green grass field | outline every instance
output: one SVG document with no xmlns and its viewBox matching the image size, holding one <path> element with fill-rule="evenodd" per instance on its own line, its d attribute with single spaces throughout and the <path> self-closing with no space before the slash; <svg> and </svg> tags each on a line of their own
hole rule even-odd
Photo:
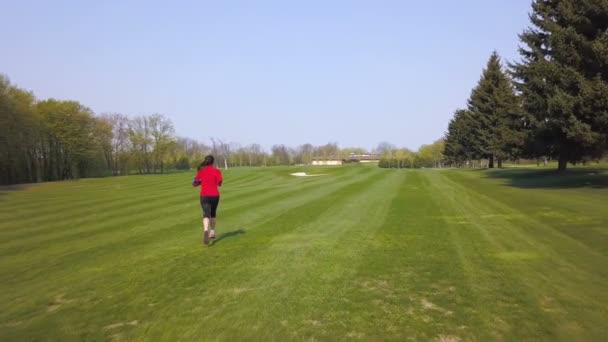
<svg viewBox="0 0 608 342">
<path fill-rule="evenodd" d="M 430 340 L 447 341 L 470 340 L 608 340 L 608 173 L 578 168 L 564 177 L 547 170 L 462 171 L 456 170 L 383 170 L 369 165 L 333 168 L 296 168 L 236 169 L 224 172 L 225 182 L 218 217 L 219 240 L 207 248 L 200 243 L 200 212 L 197 189 L 190 188 L 191 173 L 97 179 L 42 184 L 0 190 L 0 341 L 57 340 L 227 340 Z M 325 173 L 319 177 L 292 177 L 289 172 Z"/>
</svg>

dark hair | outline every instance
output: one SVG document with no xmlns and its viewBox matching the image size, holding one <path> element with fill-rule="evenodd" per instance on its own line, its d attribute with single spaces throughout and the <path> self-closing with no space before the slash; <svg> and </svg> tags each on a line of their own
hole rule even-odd
<svg viewBox="0 0 608 342">
<path fill-rule="evenodd" d="M 214 157 L 211 155 L 207 155 L 204 159 L 204 161 L 199 165 L 197 170 L 201 170 L 200 169 L 214 164 Z"/>
</svg>

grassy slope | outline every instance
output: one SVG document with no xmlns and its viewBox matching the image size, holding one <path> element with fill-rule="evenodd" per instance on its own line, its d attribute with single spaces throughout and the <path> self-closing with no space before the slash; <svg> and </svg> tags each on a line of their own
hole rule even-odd
<svg viewBox="0 0 608 342">
<path fill-rule="evenodd" d="M 0 193 L 0 340 L 58 339 L 227 339 L 244 338 L 265 340 L 350 338 L 427 339 L 607 339 L 608 333 L 607 291 L 608 279 L 608 193 L 598 175 L 583 189 L 570 181 L 553 183 L 533 181 L 519 169 L 506 174 L 474 171 L 410 171 L 382 170 L 372 167 L 307 169 L 328 174 L 322 177 L 298 178 L 287 175 L 294 169 L 228 170 L 220 208 L 219 232 L 231 232 L 210 248 L 200 246 L 198 194 L 189 187 L 190 174 L 112 178 L 37 185 L 18 191 Z"/>
</svg>

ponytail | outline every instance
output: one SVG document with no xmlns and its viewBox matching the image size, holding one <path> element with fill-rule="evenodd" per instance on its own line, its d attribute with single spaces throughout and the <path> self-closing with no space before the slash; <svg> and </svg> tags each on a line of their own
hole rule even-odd
<svg viewBox="0 0 608 342">
<path fill-rule="evenodd" d="M 211 155 L 207 155 L 204 159 L 204 161 L 198 166 L 197 170 L 199 170 L 203 168 L 214 164 L 214 157 Z"/>
</svg>

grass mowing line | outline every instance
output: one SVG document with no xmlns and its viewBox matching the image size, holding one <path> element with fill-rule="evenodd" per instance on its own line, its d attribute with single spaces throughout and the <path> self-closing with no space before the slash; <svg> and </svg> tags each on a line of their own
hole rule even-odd
<svg viewBox="0 0 608 342">
<path fill-rule="evenodd" d="M 329 179 L 322 181 L 311 180 L 303 183 L 308 183 L 311 185 L 302 187 L 293 192 L 287 192 L 283 194 L 272 197 L 272 201 L 262 202 L 253 208 L 256 210 L 244 210 L 238 211 L 238 223 L 234 222 L 230 214 L 230 208 L 222 212 L 222 227 L 234 227 L 227 230 L 251 226 L 254 228 L 261 227 L 265 227 L 283 214 L 287 213 L 297 207 L 312 201 L 317 198 L 331 195 L 342 188 L 350 186 L 359 186 L 366 183 L 374 174 L 366 170 L 350 178 Z"/>
<path fill-rule="evenodd" d="M 54 222 L 44 225 L 40 224 L 31 229 L 20 229 L 20 234 L 15 234 L 7 243 L 2 245 L 3 251 L 10 254 L 14 251 L 10 248 L 18 248 L 26 239 L 28 242 L 49 243 L 59 242 L 66 238 L 77 237 L 90 237 L 96 234 L 106 234 L 116 230 L 122 230 L 126 228 L 122 225 L 118 225 L 112 219 L 118 218 L 122 220 L 126 219 L 130 222 L 134 222 L 135 217 L 141 223 L 147 223 L 155 220 L 161 215 L 159 211 L 154 209 L 161 207 L 160 203 L 162 202 L 163 211 L 169 211 L 175 208 L 186 207 L 192 210 L 196 208 L 195 203 L 185 203 L 184 196 L 180 194 L 179 195 L 162 199 L 156 198 L 156 201 L 128 201 L 123 204 L 117 203 L 107 207 L 108 208 L 98 215 L 96 210 L 92 213 L 86 211 L 63 221 L 59 218 L 54 220 L 50 217 L 40 217 L 41 222 Z M 69 229 L 70 226 L 77 227 Z M 137 214 L 129 214 L 133 212 Z M 153 213 L 156 215 L 149 215 Z"/>
<path fill-rule="evenodd" d="M 4 235 L 8 235 L 12 242 L 18 243 L 18 236 L 29 239 L 32 233 L 36 232 L 36 237 L 40 237 L 56 228 L 61 228 L 68 224 L 73 225 L 77 225 L 93 223 L 104 219 L 106 215 L 97 215 L 98 212 L 104 212 L 116 216 L 121 213 L 112 209 L 119 208 L 125 208 L 124 210 L 140 211 L 147 208 L 142 208 L 140 204 L 146 203 L 151 199 L 159 199 L 158 193 L 154 191 L 154 195 L 146 196 L 139 196 L 133 200 L 116 202 L 108 202 L 112 204 L 98 206 L 91 203 L 84 204 L 82 207 L 92 207 L 91 210 L 77 210 L 82 206 L 73 206 L 70 211 L 79 211 L 79 216 L 68 222 L 54 219 L 56 219 L 66 215 L 60 212 L 67 208 L 50 207 L 49 211 L 58 213 L 57 215 L 51 216 L 38 213 L 32 221 L 27 221 L 19 220 L 22 222 L 33 227 L 32 229 L 20 229 Z M 185 199 L 186 194 L 193 192 L 188 185 L 178 190 L 180 192 L 175 192 L 175 187 L 170 188 L 175 195 L 179 194 Z M 35 223 L 50 222 L 54 221 L 59 223 L 55 225 L 41 225 Z M 163 192 L 166 201 L 168 192 Z M 39 232 L 38 229 L 45 229 L 47 232 Z M 155 189 L 160 192 L 163 189 Z M 252 200 L 251 197 L 244 200 Z M 130 189 L 124 189 L 130 192 Z M 94 220 L 90 219 L 94 216 Z"/>
<path fill-rule="evenodd" d="M 353 335 L 368 340 L 403 340 L 408 339 L 435 340 L 457 340 L 461 336 L 466 335 L 466 329 L 474 330 L 476 326 L 474 316 L 464 312 L 462 303 L 468 298 L 463 295 L 466 287 L 458 263 L 453 257 L 454 251 L 449 240 L 445 238 L 446 233 L 444 225 L 436 221 L 428 221 L 428 213 L 437 211 L 438 204 L 433 201 L 428 190 L 428 182 L 416 171 L 396 171 L 407 175 L 406 182 L 396 189 L 397 195 L 390 205 L 389 213 L 374 237 L 373 242 L 363 254 L 364 263 L 358 266 L 356 280 L 348 284 L 347 298 L 358 298 L 342 306 L 350 315 L 347 326 L 357 328 Z"/>
<path fill-rule="evenodd" d="M 271 339 L 273 331 L 283 331 L 285 337 L 303 339 L 345 338 L 349 335 L 364 337 L 363 333 L 356 331 L 355 326 L 350 326 L 354 329 L 348 333 L 342 332 L 348 321 L 348 312 L 341 311 L 347 299 L 345 284 L 357 282 L 356 275 L 358 266 L 366 261 L 364 256 L 388 213 L 390 203 L 397 193 L 395 185 L 399 185 L 405 179 L 404 174 L 392 173 L 373 180 L 372 187 L 362 189 L 341 200 L 339 205 L 334 205 L 310 222 L 289 233 L 272 240 L 272 244 L 264 253 L 256 255 L 266 272 L 241 287 L 260 287 L 265 275 L 272 279 L 272 274 L 282 275 L 281 282 L 270 289 L 263 288 L 255 295 L 263 297 L 265 292 L 274 297 L 270 305 L 266 304 L 265 313 L 266 321 L 275 322 L 259 329 Z M 265 254 L 279 254 L 278 258 L 268 258 Z M 296 310 L 288 308 L 303 308 L 307 310 Z"/>
<path fill-rule="evenodd" d="M 344 184 L 340 184 L 334 185 L 339 188 L 343 188 L 345 185 L 352 184 L 351 182 L 348 182 Z M 77 306 L 76 302 L 75 304 L 71 304 L 64 306 L 68 309 L 74 309 L 73 306 Z M 161 264 L 162 265 L 156 264 L 155 263 L 155 268 L 152 274 L 154 274 L 158 273 L 158 269 L 156 267 L 163 265 Z M 153 248 L 152 246 L 148 244 L 146 250 L 152 249 L 153 250 L 157 253 L 157 249 Z M 120 266 L 122 267 L 114 267 L 120 270 L 124 267 L 126 271 L 126 269 L 131 269 L 125 265 Z M 144 267 L 138 265 L 138 269 L 144 269 L 145 271 L 145 264 L 147 264 L 148 263 L 144 263 Z M 142 272 L 145 276 L 149 276 L 150 272 Z M 327 189 L 322 189 L 320 190 L 326 191 L 330 191 L 333 189 L 329 188 L 329 189 L 325 188 Z M 146 284 L 145 286 L 151 282 L 149 281 L 145 281 L 141 284 Z M 155 259 L 148 259 L 147 262 L 151 262 L 155 261 Z M 75 296 L 79 293 L 84 291 L 83 289 L 82 291 L 78 291 L 73 295 Z M 161 237 L 162 239 L 160 240 L 167 242 L 165 237 Z M 366 179 L 361 180 L 360 178 L 359 181 L 362 182 L 366 182 L 367 177 Z M 137 296 L 136 294 L 131 294 L 133 295 L 129 298 L 133 298 Z M 118 272 L 117 275 L 123 274 L 124 272 L 123 270 L 122 272 Z M 50 294 L 49 297 L 52 297 L 56 294 Z M 123 302 L 125 301 L 121 299 L 118 303 Z M 122 256 L 118 259 L 120 259 L 124 258 L 124 256 Z M 142 264 L 139 262 L 137 262 L 134 264 Z M 58 281 L 56 280 L 52 283 L 57 283 Z M 112 277 L 104 277 L 107 278 L 112 279 Z M 65 280 L 68 282 L 70 278 L 69 278 Z M 197 249 L 199 253 L 200 253 L 200 249 Z M 201 267 L 201 265 L 197 265 L 197 267 Z M 136 257 L 135 259 L 131 259 L 134 260 L 138 260 Z M 82 303 L 77 304 L 82 306 Z M 141 261 L 141 259 L 139 257 L 139 261 Z M 70 292 L 75 292 L 73 291 L 67 291 Z M 300 198 L 295 198 L 298 199 Z M 120 253 L 123 254 L 125 253 Z M 203 266 L 204 268 L 204 263 Z M 119 265 L 114 265 L 117 266 Z"/>
<path fill-rule="evenodd" d="M 552 226 L 559 220 L 547 220 L 539 221 L 533 217 L 516 219 L 513 223 L 512 233 L 521 239 L 518 244 L 524 244 L 524 240 L 529 243 L 535 243 L 528 248 L 544 258 L 521 259 L 520 254 L 508 253 L 517 257 L 502 260 L 519 278 L 528 273 L 526 285 L 527 290 L 535 294 L 538 306 L 555 321 L 556 331 L 573 339 L 594 339 L 602 335 L 591 335 L 586 332 L 597 332 L 597 327 L 602 326 L 607 318 L 603 304 L 608 302 L 605 286 L 608 273 L 604 266 L 608 261 L 606 257 L 579 241 L 557 230 Z M 522 199 L 528 198 L 533 190 L 519 190 L 518 197 Z M 578 290 L 584 281 L 586 290 L 582 292 Z M 562 201 L 562 197 L 557 197 L 553 200 Z M 552 203 L 548 198 L 544 203 Z M 512 201 L 513 205 L 522 201 Z M 484 202 L 489 202 L 484 198 Z"/>
<path fill-rule="evenodd" d="M 251 206 L 251 203 L 262 203 L 268 199 L 271 199 L 275 196 L 299 191 L 298 192 L 316 187 L 322 187 L 328 184 L 334 183 L 339 180 L 332 178 L 318 179 L 303 181 L 280 179 L 276 181 L 278 183 L 270 183 L 258 184 L 258 188 L 250 188 L 246 191 L 236 191 L 231 187 L 222 190 L 222 203 L 226 202 L 226 206 L 222 204 L 222 208 L 240 207 L 244 205 Z"/>
<path fill-rule="evenodd" d="M 0 340 L 84 340 L 202 339 L 348 339 L 501 340 L 603 340 L 608 334 L 605 258 L 557 233 L 544 231 L 566 227 L 588 229 L 589 235 L 577 235 L 581 241 L 600 240 L 605 231 L 598 226 L 606 220 L 601 200 L 587 206 L 565 197 L 580 193 L 578 189 L 544 190 L 499 186 L 500 180 L 482 178 L 484 173 L 385 170 L 357 168 L 331 168 L 332 182 L 314 184 L 289 178 L 282 169 L 263 170 L 271 177 L 259 183 L 261 194 L 248 209 L 248 194 L 255 196 L 256 186 L 224 188 L 227 200 L 221 208 L 220 233 L 244 227 L 246 234 L 235 235 L 210 248 L 201 248 L 196 193 L 188 187 L 190 174 L 166 175 L 193 200 L 183 206 L 168 207 L 160 200 L 147 214 L 161 219 L 138 226 L 128 218 L 141 212 L 122 212 L 113 221 L 131 229 L 62 239 L 57 247 L 24 239 L 21 247 L 40 261 L 21 268 L 12 262 L 16 253 L 0 259 L 0 301 L 4 309 L 0 314 Z M 113 193 L 97 187 L 110 187 L 106 180 L 93 180 L 80 187 L 68 184 L 45 190 L 45 198 L 64 198 L 72 190 L 77 200 L 84 193 L 109 198 Z M 545 206 L 571 214 L 566 221 L 563 217 L 535 214 L 535 209 Z M 66 258 L 56 250 L 70 245 L 89 249 Z M 37 194 L 23 191 L 16 196 L 8 195 L 8 204 Z M 600 189 L 594 189 L 590 200 L 602 198 Z M 64 232 L 48 230 L 49 223 L 41 222 L 50 236 Z M 292 186 L 296 190 L 289 196 L 278 196 Z M 100 222 L 91 222 L 87 228 L 96 228 Z M 118 191 L 128 191 L 129 181 Z M 215 326 L 203 325 L 212 318 Z M 230 170 L 241 177 L 243 170 Z"/>
<path fill-rule="evenodd" d="M 131 241 L 125 240 L 124 245 L 123 243 L 116 245 L 116 243 L 112 244 L 105 244 L 105 248 L 96 248 L 92 250 L 89 249 L 93 247 L 87 247 L 87 249 L 81 251 L 77 254 L 84 256 L 89 254 L 92 251 L 99 253 L 99 252 L 104 250 L 104 249 L 109 251 L 118 248 L 121 244 L 125 246 L 123 247 L 128 247 L 133 245 Z M 70 255 L 64 257 L 67 261 L 72 260 L 86 260 L 85 258 L 81 258 L 73 253 L 68 254 Z M 91 246 L 95 245 L 92 242 L 99 244 L 100 240 L 96 239 L 95 241 L 91 241 Z M 317 193 L 313 193 L 311 197 L 313 198 L 317 197 Z M 74 271 L 74 266 L 72 263 L 72 267 L 70 271 Z M 163 242 L 165 243 L 168 241 L 164 238 Z M 44 269 L 48 271 L 48 267 Z M 335 185 L 340 187 L 340 184 Z M 45 251 L 45 254 L 48 254 L 47 251 Z M 122 248 L 118 250 L 123 251 Z M 180 215 L 176 215 L 179 217 Z M 270 215 L 265 215 L 268 216 Z"/>
<path fill-rule="evenodd" d="M 88 191 L 93 191 L 106 194 L 121 189 L 126 184 L 132 189 L 138 190 L 144 188 L 152 188 L 156 186 L 161 187 L 175 182 L 175 178 L 184 178 L 185 174 L 156 174 L 154 175 L 135 175 L 122 177 L 90 178 L 74 180 L 37 183 L 28 184 L 24 186 L 22 190 L 8 192 L 12 197 L 11 202 L 18 204 L 26 204 L 36 200 L 37 196 L 32 198 L 31 194 L 44 195 L 51 199 L 62 199 L 66 197 L 71 197 L 83 190 Z"/>
<path fill-rule="evenodd" d="M 553 228 L 547 221 L 540 221 L 511 205 L 487 195 L 478 188 L 469 188 L 452 180 L 447 173 L 442 173 L 452 184 L 460 189 L 459 193 L 466 192 L 472 196 L 478 197 L 479 201 L 490 215 L 486 214 L 481 217 L 492 216 L 486 220 L 488 226 L 499 225 L 511 225 L 510 236 L 513 240 L 509 246 L 502 246 L 507 250 L 514 250 L 521 249 L 521 245 L 528 246 L 529 250 L 536 250 L 540 248 L 546 257 L 556 263 L 556 267 L 567 267 L 575 272 L 580 271 L 580 266 L 575 266 L 574 262 L 566 260 L 566 257 L 579 259 L 576 265 L 585 265 L 591 260 L 598 258 L 605 259 L 605 256 L 581 241 Z M 500 241 L 501 230 L 497 230 L 488 235 L 499 235 L 495 240 Z M 570 256 L 564 256 L 563 251 L 577 251 Z M 587 276 L 591 276 L 599 270 L 593 268 Z M 608 278 L 608 269 L 603 275 Z M 502 198 L 502 196 L 495 197 Z"/>
<path fill-rule="evenodd" d="M 583 199 L 587 191 L 568 190 L 568 196 L 555 196 L 555 189 L 548 190 L 530 189 L 521 189 L 506 186 L 502 187 L 494 187 L 492 199 L 509 205 L 508 199 L 525 191 L 526 196 L 519 196 L 518 212 L 524 213 L 526 218 L 533 219 L 535 224 L 550 225 L 552 229 L 574 238 L 588 247 L 593 249 L 604 257 L 608 256 L 608 251 L 605 247 L 608 243 L 608 232 L 604 227 L 608 227 L 608 217 L 598 214 L 604 211 L 604 200 L 599 200 L 599 196 L 606 198 L 606 191 L 595 189 L 594 194 L 598 197 L 598 201 L 592 201 L 588 198 Z M 467 172 L 454 172 L 447 174 L 448 177 L 474 189 L 472 176 Z"/>
<path fill-rule="evenodd" d="M 160 193 L 164 194 L 176 191 L 175 187 L 166 189 L 161 188 L 137 193 L 133 192 L 125 193 L 119 193 L 114 197 L 93 196 L 88 193 L 81 194 L 82 198 L 86 196 L 91 199 L 74 198 L 59 202 L 55 201 L 47 201 L 44 205 L 44 209 L 35 208 L 36 215 L 32 215 L 32 209 L 22 208 L 13 210 L 12 214 L 6 216 L 6 222 L 15 221 L 25 224 L 34 224 L 40 222 L 41 218 L 50 215 L 58 216 L 65 215 L 66 212 L 75 211 L 81 208 L 90 208 L 89 212 L 96 212 L 101 210 L 110 209 L 125 198 L 131 199 L 131 203 L 153 199 L 157 199 Z M 3 226 L 0 226 L 0 233 L 7 233 Z M 14 231 L 8 230 L 9 233 Z M 8 228 L 14 228 L 9 226 Z"/>
<path fill-rule="evenodd" d="M 470 279 L 469 283 L 475 296 L 475 307 L 482 312 L 481 330 L 489 334 L 485 336 L 477 336 L 483 339 L 517 338 L 540 332 L 552 337 L 555 325 L 537 304 L 535 306 L 536 299 L 521 278 L 516 276 L 515 270 L 502 263 L 495 256 L 507 251 L 505 244 L 514 238 L 512 224 L 503 221 L 503 226 L 494 229 L 490 233 L 487 229 L 487 220 L 482 218 L 485 214 L 495 213 L 487 205 L 485 197 L 481 199 L 473 196 L 474 192 L 448 180 L 445 175 L 438 173 L 426 173 L 431 179 L 430 183 L 436 190 L 432 192 L 442 209 L 442 215 L 464 216 L 467 222 L 463 224 L 453 224 L 449 232 L 460 255 L 463 268 Z M 494 235 L 500 234 L 501 239 Z"/>
<path fill-rule="evenodd" d="M 223 172 L 223 175 L 226 185 L 232 185 L 234 189 L 242 188 L 257 187 L 261 184 L 266 184 L 267 181 L 275 181 L 277 178 L 272 175 L 273 174 L 266 172 L 262 172 L 265 170 L 247 170 L 248 173 L 242 176 L 234 177 L 234 173 Z M 242 170 L 238 170 L 238 172 L 242 172 Z"/>
<path fill-rule="evenodd" d="M 444 179 L 433 178 L 433 183 L 443 190 L 442 199 L 451 193 L 443 182 L 447 180 L 453 190 L 451 194 L 459 196 L 454 206 L 467 217 L 471 224 L 479 230 L 491 244 L 496 252 L 481 255 L 489 259 L 490 264 L 485 266 L 475 265 L 472 269 L 478 272 L 493 267 L 509 280 L 510 286 L 520 294 L 510 298 L 520 298 L 521 303 L 517 304 L 517 311 L 513 307 L 502 310 L 513 317 L 503 324 L 503 334 L 515 336 L 525 336 L 535 331 L 542 331 L 545 336 L 567 336 L 571 339 L 593 339 L 593 335 L 589 335 L 586 331 L 596 331 L 606 316 L 597 300 L 601 298 L 600 303 L 608 301 L 603 291 L 606 277 L 604 271 L 597 267 L 596 256 L 586 248 L 559 234 L 552 233 L 547 223 L 535 222 L 534 218 L 526 218 L 519 214 L 513 221 L 507 221 L 501 216 L 496 216 L 491 220 L 478 219 L 488 213 L 502 213 L 519 212 L 519 210 L 487 197 L 482 190 L 490 183 L 478 181 L 476 189 L 466 187 L 449 179 L 449 174 L 443 173 Z M 524 190 L 519 192 L 515 198 L 511 197 L 512 205 L 519 203 L 517 197 L 525 197 L 530 190 Z M 585 293 L 577 293 L 582 280 L 587 282 Z M 570 255 L 563 256 L 563 251 L 579 251 Z M 581 311 L 576 307 L 585 302 L 585 309 Z M 561 245 L 562 253 L 558 253 L 554 246 Z M 490 293 L 488 297 L 497 297 L 496 293 Z M 456 231 L 465 229 L 466 225 Z M 586 317 L 583 321 L 579 317 Z"/>
<path fill-rule="evenodd" d="M 136 198 L 132 197 L 127 200 L 119 201 L 111 201 L 98 205 L 76 206 L 69 208 L 61 209 L 63 208 L 50 209 L 50 214 L 35 213 L 30 220 L 24 220 L 8 221 L 10 227 L 15 222 L 19 222 L 19 227 L 13 225 L 14 230 L 4 230 L 0 235 L 5 239 L 11 239 L 28 238 L 35 234 L 34 236 L 43 236 L 70 225 L 75 226 L 97 222 L 107 216 L 140 210 L 154 207 L 154 203 L 165 200 L 168 203 L 185 202 L 186 197 L 183 192 L 164 193 L 163 199 L 156 195 L 144 196 Z"/>
<path fill-rule="evenodd" d="M 155 217 L 161 215 L 155 210 L 156 215 L 154 218 L 148 214 L 158 206 L 157 202 L 146 202 L 145 205 L 141 205 L 134 207 L 125 206 L 123 210 L 108 212 L 108 215 L 121 218 L 126 217 L 122 212 L 135 211 L 139 214 L 129 215 L 129 220 L 126 222 L 105 221 L 102 225 L 96 224 L 94 229 L 88 226 L 89 217 L 87 217 L 81 220 L 68 222 L 72 225 L 83 223 L 82 229 L 63 231 L 59 235 L 55 232 L 51 239 L 44 239 L 40 241 L 34 237 L 30 242 L 44 242 L 52 245 L 67 239 L 91 237 L 96 236 L 95 240 L 90 239 L 89 245 L 93 245 L 106 240 L 100 239 L 104 236 L 113 236 L 113 241 L 120 241 L 125 234 L 131 234 L 132 229 L 120 235 L 114 235 L 114 230 L 124 229 L 123 227 L 130 222 L 136 222 L 140 223 L 139 227 L 144 226 L 149 222 L 157 219 Z M 173 215 L 181 216 L 177 209 L 181 208 L 182 200 L 178 199 L 163 203 L 165 206 L 170 205 L 165 211 L 170 211 Z M 22 241 L 16 241 L 14 248 L 3 248 L 3 253 L 7 255 L 18 251 L 19 245 Z M 274 195 L 275 200 L 285 199 L 298 194 L 293 190 L 285 196 Z M 20 258 L 31 260 L 32 256 L 27 253 Z M 222 213 L 228 214 L 231 209 L 222 209 Z M 196 210 L 193 204 L 191 209 L 189 204 L 187 204 L 188 209 L 183 210 Z M 95 222 L 103 219 L 103 216 L 95 218 Z M 70 248 L 68 245 L 64 245 L 63 251 Z M 306 190 L 309 188 L 305 187 L 296 191 Z M 42 255 L 49 251 L 39 251 Z M 145 222 L 140 221 L 144 218 L 148 218 Z M 72 249 L 71 251 L 76 252 Z"/>
<path fill-rule="evenodd" d="M 133 211 L 136 209 L 141 210 L 141 206 L 150 202 L 150 200 L 157 200 L 160 198 L 158 192 L 153 192 L 153 195 L 146 196 L 145 194 L 141 194 L 129 200 L 116 202 L 99 200 L 99 202 L 108 203 L 107 205 L 92 205 L 95 203 L 89 203 L 69 208 L 73 212 L 79 212 L 78 217 L 74 218 L 75 221 L 68 222 L 54 219 L 66 216 L 62 211 L 68 209 L 68 206 L 64 208 L 51 207 L 48 211 L 58 213 L 55 215 L 45 215 L 39 212 L 34 216 L 32 220 L 20 220 L 23 224 L 33 226 L 30 229 L 24 228 L 14 231 L 5 232 L 0 236 L 15 239 L 21 236 L 28 238 L 34 231 L 39 237 L 41 229 L 50 230 L 63 227 L 67 224 L 74 225 L 88 223 L 91 217 L 95 217 L 95 221 L 103 219 L 105 215 L 98 216 L 97 213 L 104 212 L 108 215 L 115 215 L 119 214 L 114 208 L 122 208 Z M 186 202 L 194 191 L 188 186 L 179 189 L 171 188 L 172 192 L 163 192 L 162 199 L 167 200 L 169 194 L 178 195 Z M 41 225 L 36 223 L 50 222 L 54 221 L 59 222 L 55 225 Z M 90 210 L 77 210 L 82 207 L 91 208 Z M 195 200 L 187 202 L 194 204 Z"/>
</svg>

